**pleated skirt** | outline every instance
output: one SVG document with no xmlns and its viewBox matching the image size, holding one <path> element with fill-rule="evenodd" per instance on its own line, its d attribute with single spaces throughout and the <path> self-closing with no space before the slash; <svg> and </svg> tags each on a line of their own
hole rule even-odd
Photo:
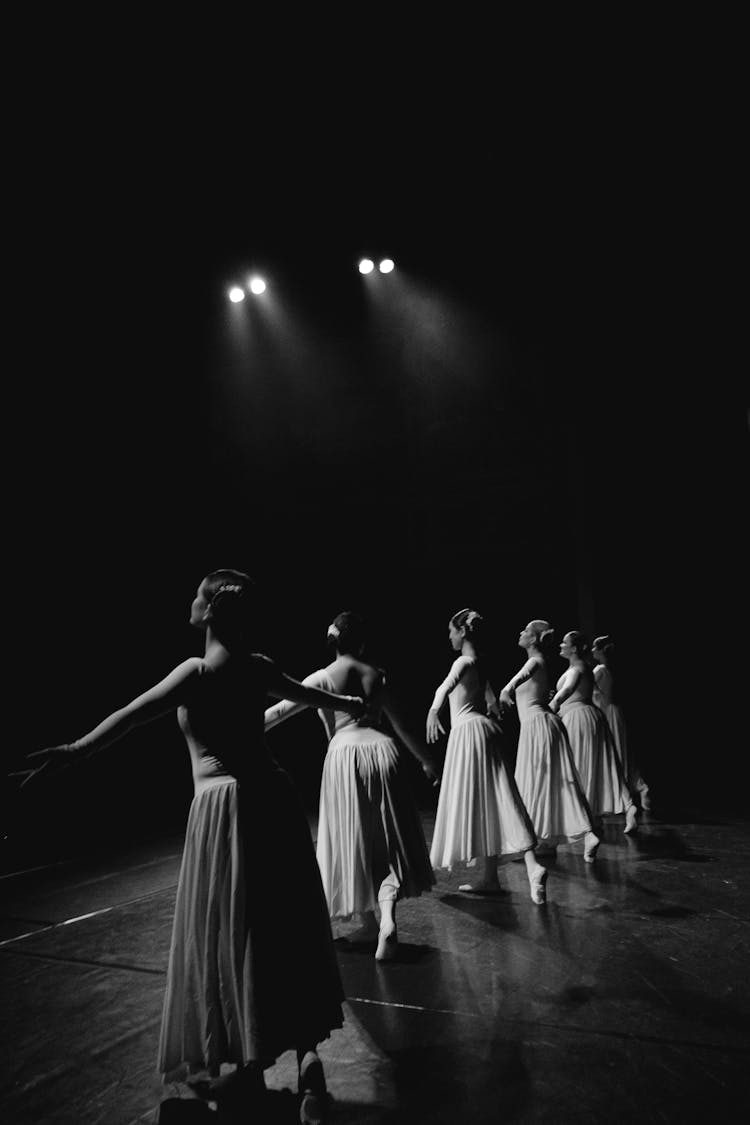
<svg viewBox="0 0 750 1125">
<path fill-rule="evenodd" d="M 157 1066 L 166 1076 L 180 1068 L 218 1073 L 222 1063 L 272 1062 L 287 1049 L 318 1043 L 341 1025 L 343 994 L 322 887 L 305 813 L 288 776 L 278 768 L 251 785 L 241 787 L 232 777 L 198 782 L 189 815 L 177 893 Z"/>
<path fill-rule="evenodd" d="M 456 862 L 472 863 L 480 857 L 520 853 L 534 847 L 536 840 L 533 827 L 514 780 L 504 761 L 500 730 L 489 718 L 476 713 L 452 726 L 449 734 L 430 858 L 434 868 L 450 868 Z"/>
<path fill-rule="evenodd" d="M 573 758 L 580 782 L 593 816 L 623 812 L 633 803 L 623 777 L 623 771 L 607 721 L 602 711 L 592 704 L 575 702 L 561 706 L 561 717 L 567 732 Z"/>
<path fill-rule="evenodd" d="M 398 749 L 393 739 L 373 728 L 357 727 L 341 730 L 330 742 L 322 773 L 317 845 L 317 858 L 330 917 L 340 919 L 375 909 L 381 884 L 388 876 L 397 886 L 398 898 L 418 896 L 431 888 L 435 881 L 419 816 L 415 803 L 398 770 Z"/>
<path fill-rule="evenodd" d="M 565 728 L 559 717 L 539 707 L 521 719 L 515 774 L 518 790 L 530 817 L 539 841 L 552 844 L 581 837 L 592 828 L 592 815 L 588 807 L 575 767 Z"/>
</svg>

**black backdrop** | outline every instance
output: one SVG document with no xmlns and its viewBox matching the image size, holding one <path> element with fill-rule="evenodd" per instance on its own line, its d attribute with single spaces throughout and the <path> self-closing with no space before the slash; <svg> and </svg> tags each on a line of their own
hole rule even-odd
<svg viewBox="0 0 750 1125">
<path fill-rule="evenodd" d="M 193 590 L 206 570 L 229 564 L 252 572 L 265 594 L 258 644 L 300 677 L 324 661 L 324 628 L 340 608 L 358 608 L 373 624 L 373 652 L 403 687 L 406 710 L 418 728 L 450 661 L 446 620 L 463 605 L 476 606 L 492 622 L 494 671 L 502 683 L 518 665 L 517 631 L 531 616 L 618 636 L 626 706 L 643 763 L 658 797 L 740 805 L 726 777 L 737 746 L 717 725 L 716 651 L 733 642 L 742 559 L 741 508 L 747 432 L 741 406 L 727 395 L 727 364 L 714 314 L 717 279 L 711 247 L 716 212 L 692 174 L 695 152 L 679 128 L 667 142 L 653 107 L 632 105 L 604 131 L 594 103 L 577 127 L 516 130 L 513 146 L 481 131 L 393 129 L 379 134 L 378 154 L 336 130 L 233 145 L 231 136 L 171 134 L 132 107 L 95 138 L 85 122 L 66 134 L 54 112 L 25 148 L 13 213 L 17 301 L 8 384 L 6 548 L 10 656 L 8 768 L 31 748 L 76 737 L 201 645 L 186 623 Z M 52 791 L 19 796 L 11 783 L 4 796 L 9 862 L 100 838 L 182 825 L 191 789 L 187 756 L 172 718 L 136 733 Z M 274 747 L 313 805 L 324 742 L 311 714 L 274 735 Z M 230 307 L 225 290 L 253 270 L 264 273 L 270 286 L 261 301 Z M 395 274 L 361 278 L 355 264 L 364 253 L 394 256 Z"/>
</svg>

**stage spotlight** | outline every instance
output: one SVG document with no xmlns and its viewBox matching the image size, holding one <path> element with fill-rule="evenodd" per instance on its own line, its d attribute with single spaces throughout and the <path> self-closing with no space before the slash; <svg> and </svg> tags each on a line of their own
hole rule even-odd
<svg viewBox="0 0 750 1125">
<path fill-rule="evenodd" d="M 379 269 L 381 273 L 389 273 L 393 271 L 395 265 L 392 259 L 387 258 L 382 260 L 379 264 Z"/>
<path fill-rule="evenodd" d="M 249 289 L 253 294 L 258 295 L 264 292 L 266 288 L 266 284 L 260 277 L 252 277 L 249 282 Z"/>
<path fill-rule="evenodd" d="M 241 288 L 236 286 L 229 289 L 228 295 L 231 302 L 238 303 L 245 299 L 245 291 Z"/>
<path fill-rule="evenodd" d="M 374 268 L 374 262 L 371 260 L 366 258 L 359 261 L 359 272 L 363 274 L 367 274 L 371 272 Z"/>
</svg>

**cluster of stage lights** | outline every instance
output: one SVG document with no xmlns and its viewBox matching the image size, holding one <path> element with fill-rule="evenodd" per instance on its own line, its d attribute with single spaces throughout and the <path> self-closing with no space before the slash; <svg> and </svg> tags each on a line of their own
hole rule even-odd
<svg viewBox="0 0 750 1125">
<path fill-rule="evenodd" d="M 257 296 L 263 293 L 266 289 L 266 283 L 262 278 L 255 276 L 248 280 L 246 287 L 234 286 L 228 291 L 229 300 L 233 303 L 238 303 L 244 301 L 247 291 Z M 375 262 L 367 258 L 362 258 L 358 265 L 359 272 L 364 275 L 371 273 L 375 270 Z M 377 267 L 380 273 L 391 273 L 395 267 L 394 261 L 388 257 L 380 261 Z"/>
</svg>

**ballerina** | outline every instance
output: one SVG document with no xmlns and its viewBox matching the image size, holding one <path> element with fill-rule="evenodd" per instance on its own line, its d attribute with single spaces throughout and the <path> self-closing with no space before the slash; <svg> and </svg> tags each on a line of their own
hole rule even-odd
<svg viewBox="0 0 750 1125">
<path fill-rule="evenodd" d="M 627 835 L 637 828 L 637 812 L 630 793 L 624 781 L 620 764 L 605 716 L 592 702 L 594 678 L 588 661 L 589 647 L 586 638 L 578 631 L 570 631 L 563 636 L 559 654 L 568 660 L 569 666 L 557 682 L 555 694 L 550 703 L 550 711 L 559 714 L 566 728 L 578 776 L 596 825 L 600 824 L 602 815 L 625 812 L 626 819 L 624 830 Z"/>
<path fill-rule="evenodd" d="M 593 670 L 594 680 L 593 701 L 603 712 L 607 719 L 626 783 L 632 794 L 637 793 L 643 811 L 649 811 L 651 807 L 649 788 L 629 748 L 626 726 L 622 709 L 615 701 L 614 680 L 614 640 L 608 635 L 603 635 L 594 639 L 592 646 L 592 654 L 595 664 Z"/>
<path fill-rule="evenodd" d="M 416 896 L 430 890 L 435 881 L 417 809 L 398 772 L 398 746 L 383 725 L 384 714 L 400 739 L 420 763 L 428 779 L 437 780 L 437 770 L 427 750 L 414 739 L 400 712 L 383 671 L 364 659 L 366 635 L 362 618 L 348 611 L 338 614 L 328 629 L 327 639 L 335 654 L 334 661 L 301 681 L 308 686 L 318 686 L 330 691 L 354 688 L 366 701 L 366 712 L 356 719 L 341 709 L 323 708 L 318 710 L 329 740 L 321 783 L 317 846 L 317 856 L 331 919 L 363 918 L 361 929 L 347 940 L 377 940 L 375 957 L 379 962 L 393 959 L 397 952 L 396 904 L 399 899 Z M 266 731 L 305 708 L 304 700 L 279 702 L 265 712 Z M 376 903 L 380 910 L 379 925 L 375 916 Z"/>
<path fill-rule="evenodd" d="M 527 624 L 520 634 L 518 643 L 529 655 L 522 667 L 503 688 L 499 698 L 502 707 L 517 706 L 520 728 L 515 777 L 519 792 L 529 814 L 542 850 L 554 852 L 559 842 L 584 837 L 584 860 L 594 862 L 600 839 L 593 830 L 592 818 L 576 772 L 564 724 L 548 708 L 549 690 L 548 659 L 555 632 L 546 620 L 536 619 Z"/>
<path fill-rule="evenodd" d="M 321 1121 L 325 1111 L 325 1081 L 316 1045 L 342 1024 L 343 994 L 324 897 L 304 811 L 286 773 L 271 758 L 264 743 L 262 721 L 267 696 L 291 698 L 310 706 L 327 706 L 354 715 L 362 713 L 363 700 L 301 685 L 249 647 L 256 605 L 251 579 L 242 572 L 225 568 L 208 574 L 200 584 L 191 606 L 190 623 L 205 633 L 204 656 L 187 658 L 158 683 L 74 742 L 31 753 L 23 785 L 106 748 L 136 727 L 175 710 L 190 753 L 195 793 L 190 809 L 177 892 L 158 1055 L 158 1067 L 166 1077 L 187 1066 L 195 1092 L 239 1115 L 260 1106 L 265 1092 L 263 1072 L 284 1050 L 297 1049 L 301 1121 Z M 289 896 L 287 881 L 276 878 L 277 867 L 296 875 L 296 895 Z M 305 943 L 295 941 L 300 913 L 306 920 Z M 259 856 L 274 856 L 274 872 Z M 220 1074 L 223 1063 L 235 1065 L 232 1073 Z M 208 1071 L 210 1079 L 196 1077 L 196 1071 Z"/>
<path fill-rule="evenodd" d="M 513 778 L 503 759 L 500 727 L 487 714 L 488 706 L 494 708 L 496 701 L 481 658 L 483 619 L 475 610 L 463 609 L 450 618 L 448 633 L 451 646 L 458 655 L 446 679 L 437 689 L 427 717 L 426 730 L 428 743 L 433 743 L 445 732 L 438 714 L 448 699 L 451 721 L 431 852 L 433 867 L 450 869 L 459 860 L 470 866 L 482 859 L 482 875 L 477 883 L 460 885 L 459 890 L 479 894 L 497 894 L 500 890 L 497 868 L 498 856 L 522 853 L 526 864 L 532 902 L 545 903 L 547 871 L 536 859 L 534 830 Z"/>
</svg>

